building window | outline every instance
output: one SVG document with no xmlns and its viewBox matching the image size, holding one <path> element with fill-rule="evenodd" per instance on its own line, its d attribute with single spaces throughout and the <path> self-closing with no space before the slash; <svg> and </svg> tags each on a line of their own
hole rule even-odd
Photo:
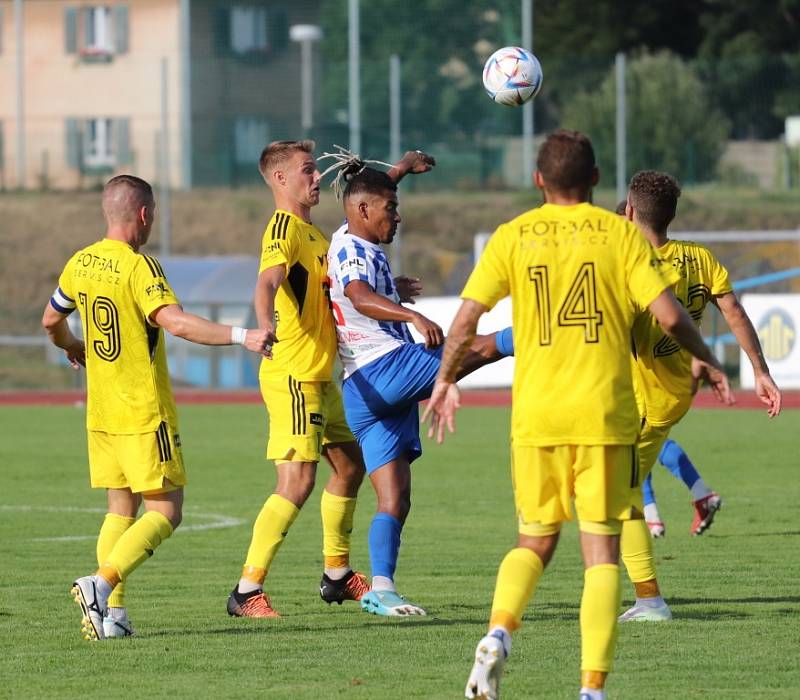
<svg viewBox="0 0 800 700">
<path fill-rule="evenodd" d="M 235 6 L 231 8 L 230 27 L 230 46 L 235 53 L 242 54 L 253 52 L 267 52 L 270 48 L 270 43 L 268 37 L 268 21 L 267 8 L 251 6 Z"/>
<path fill-rule="evenodd" d="M 90 168 L 113 167 L 116 162 L 114 144 L 114 132 L 113 121 L 109 118 L 86 119 L 84 133 L 84 164 Z"/>
<path fill-rule="evenodd" d="M 251 0 L 226 6 L 216 7 L 213 20 L 215 43 L 218 54 L 231 56 L 243 62 L 261 63 L 277 52 L 287 48 L 289 40 L 288 12 L 285 6 Z"/>
<path fill-rule="evenodd" d="M 234 149 L 235 161 L 237 165 L 255 166 L 262 150 L 269 142 L 269 127 L 267 121 L 261 118 L 239 117 L 234 121 Z"/>
<path fill-rule="evenodd" d="M 131 164 L 133 160 L 130 145 L 130 120 L 125 118 L 90 117 L 88 118 L 71 118 L 66 120 L 66 152 L 68 165 L 84 173 L 107 173 L 120 166 Z"/>
<path fill-rule="evenodd" d="M 113 53 L 113 47 L 112 40 L 113 34 L 111 8 L 107 6 L 91 6 L 84 8 L 85 18 L 85 33 L 82 52 L 93 53 Z"/>
<path fill-rule="evenodd" d="M 66 53 L 77 54 L 85 61 L 110 61 L 114 56 L 128 52 L 128 7 L 124 5 L 83 5 L 64 7 Z"/>
</svg>

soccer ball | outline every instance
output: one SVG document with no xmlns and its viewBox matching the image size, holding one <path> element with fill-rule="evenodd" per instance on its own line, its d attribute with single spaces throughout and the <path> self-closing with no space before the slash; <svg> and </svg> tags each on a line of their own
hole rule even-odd
<svg viewBox="0 0 800 700">
<path fill-rule="evenodd" d="M 543 78 L 541 67 L 539 61 L 531 52 L 519 47 L 504 47 L 494 52 L 485 63 L 483 74 L 483 84 L 490 97 L 497 103 L 509 106 L 518 106 L 523 104 L 534 97 L 540 90 Z"/>
</svg>

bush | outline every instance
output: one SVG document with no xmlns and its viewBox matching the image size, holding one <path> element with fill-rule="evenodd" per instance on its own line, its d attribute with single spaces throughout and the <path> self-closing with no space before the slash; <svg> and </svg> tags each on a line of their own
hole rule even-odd
<svg viewBox="0 0 800 700">
<path fill-rule="evenodd" d="M 655 54 L 644 54 L 628 62 L 626 79 L 627 127 L 627 148 L 626 171 L 628 175 L 643 169 L 655 169 L 670 172 L 685 184 L 706 181 L 713 177 L 729 134 L 729 123 L 722 114 L 711 106 L 706 89 L 693 68 L 668 51 Z M 593 139 L 600 168 L 606 175 L 604 182 L 608 186 L 616 168 L 616 81 L 613 68 L 595 92 L 580 93 L 565 106 L 563 124 L 586 133 Z"/>
</svg>

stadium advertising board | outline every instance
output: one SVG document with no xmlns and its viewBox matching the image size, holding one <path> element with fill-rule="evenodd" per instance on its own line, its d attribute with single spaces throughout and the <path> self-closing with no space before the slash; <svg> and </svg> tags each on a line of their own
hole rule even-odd
<svg viewBox="0 0 800 700">
<path fill-rule="evenodd" d="M 800 388 L 800 340 L 797 333 L 800 328 L 800 294 L 747 294 L 742 297 L 742 304 L 753 323 L 758 335 L 773 378 L 781 389 Z M 740 351 L 740 380 L 743 388 L 754 388 L 754 377 L 751 365 L 744 353 Z"/>
</svg>

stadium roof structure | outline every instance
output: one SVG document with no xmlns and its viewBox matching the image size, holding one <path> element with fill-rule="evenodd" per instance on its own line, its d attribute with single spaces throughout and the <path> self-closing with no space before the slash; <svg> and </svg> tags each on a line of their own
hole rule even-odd
<svg viewBox="0 0 800 700">
<path fill-rule="evenodd" d="M 207 303 L 212 304 L 252 304 L 254 286 L 258 275 L 259 259 L 253 256 L 166 256 L 159 259 L 171 286 L 181 302 L 185 304 Z"/>
</svg>

